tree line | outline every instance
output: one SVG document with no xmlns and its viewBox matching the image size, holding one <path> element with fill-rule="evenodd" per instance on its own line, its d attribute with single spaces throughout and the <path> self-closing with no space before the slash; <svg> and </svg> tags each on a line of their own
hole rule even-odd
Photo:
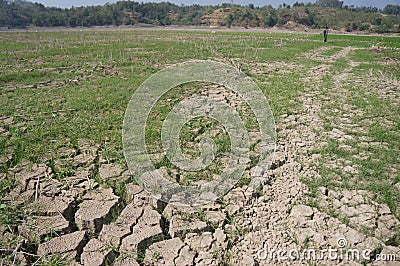
<svg viewBox="0 0 400 266">
<path fill-rule="evenodd" d="M 376 32 L 400 32 L 400 5 L 388 5 L 382 10 L 375 7 L 364 7 L 344 6 L 342 1 L 336 0 L 317 0 L 314 4 L 310 3 L 297 2 L 291 6 L 284 3 L 275 8 L 270 5 L 259 7 L 253 5 L 243 6 L 231 4 L 222 4 L 217 6 L 189 5 L 191 6 L 178 5 L 167 2 L 155 3 L 147 3 L 131 1 L 119 1 L 115 3 L 98 6 L 77 7 L 65 8 L 47 7 L 42 4 L 19 0 L 12 1 L 0 0 L 0 27 L 15 28 L 25 28 L 30 26 L 43 27 L 61 26 L 66 27 L 114 26 L 127 25 L 142 25 L 146 24 L 163 26 L 172 25 L 217 26 L 265 27 L 284 26 L 290 22 L 313 28 L 321 28 L 327 25 L 332 28 L 343 29 L 348 31 L 361 30 Z"/>
</svg>

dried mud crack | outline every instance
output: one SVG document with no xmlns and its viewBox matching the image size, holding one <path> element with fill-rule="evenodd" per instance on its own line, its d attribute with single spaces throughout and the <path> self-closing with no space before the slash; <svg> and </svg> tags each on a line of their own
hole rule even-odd
<svg viewBox="0 0 400 266">
<path fill-rule="evenodd" d="M 10 240 L 10 246 L 0 252 L 14 254 L 17 265 L 31 265 L 45 256 L 59 256 L 71 265 L 292 265 L 304 265 L 312 262 L 298 259 L 284 260 L 259 257 L 259 249 L 303 250 L 307 248 L 318 250 L 338 247 L 338 239 L 346 239 L 346 248 L 369 249 L 375 254 L 396 254 L 400 260 L 400 249 L 398 245 L 400 223 L 393 208 L 378 201 L 371 192 L 364 189 L 334 189 L 323 186 L 312 192 L 306 181 L 323 179 L 319 166 L 321 154 L 313 152 L 330 144 L 326 140 L 334 140 L 344 149 L 355 149 L 349 143 L 356 138 L 362 138 L 358 143 L 374 144 L 356 134 L 369 125 L 352 123 L 349 118 L 362 114 L 362 108 L 346 107 L 340 96 L 348 93 L 347 82 L 360 82 L 351 70 L 360 64 L 347 58 L 349 54 L 359 48 L 346 47 L 329 56 L 324 56 L 325 49 L 318 49 L 298 56 L 319 62 L 317 66 L 308 69 L 303 81 L 304 91 L 295 101 L 302 103 L 299 109 L 288 115 L 281 115 L 277 122 L 278 140 L 275 158 L 270 171 L 254 174 L 263 176 L 262 186 L 254 189 L 246 185 L 235 188 L 217 202 L 196 208 L 182 208 L 164 204 L 149 196 L 147 192 L 133 182 L 125 166 L 103 157 L 104 146 L 81 142 L 76 150 L 65 150 L 60 159 L 44 164 L 21 163 L 7 171 L 7 176 L 19 181 L 18 185 L 3 199 L 29 211 L 31 215 L 16 228 L 0 227 L 3 237 Z M 333 169 L 339 168 L 350 175 L 362 170 L 355 162 L 332 157 L 326 159 L 326 165 Z M 326 119 L 335 117 L 332 113 L 324 110 L 325 101 L 333 101 L 343 107 L 327 130 Z M 389 86 L 382 94 L 382 98 L 389 98 L 398 103 L 399 92 Z M 341 73 L 332 75 L 337 61 L 346 59 L 347 63 Z M 323 259 L 317 262 L 323 265 L 348 265 L 348 261 L 334 261 Z M 56 169 L 61 169 L 67 165 L 71 166 L 73 171 L 58 179 Z M 352 261 L 350 265 L 382 265 L 380 261 Z M 118 190 L 109 186 L 117 181 L 127 183 L 123 190 Z M 307 69 L 303 66 L 293 64 L 289 69 Z M 393 87 L 398 86 L 397 81 L 384 80 Z M 382 81 L 377 76 L 369 82 L 378 83 Z M 256 73 L 263 74 L 262 64 Z M 255 167 L 249 171 L 253 174 L 259 170 Z M 332 82 L 334 86 L 326 87 L 326 82 Z M 282 68 L 281 62 L 275 67 Z"/>
</svg>

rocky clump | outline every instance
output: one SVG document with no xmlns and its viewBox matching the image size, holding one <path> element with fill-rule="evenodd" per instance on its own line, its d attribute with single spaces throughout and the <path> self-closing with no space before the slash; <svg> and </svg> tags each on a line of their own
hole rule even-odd
<svg viewBox="0 0 400 266">
<path fill-rule="evenodd" d="M 65 196 L 59 195 L 61 196 L 50 197 L 44 196 L 40 197 L 36 204 L 37 205 L 38 213 L 40 213 L 40 215 L 47 216 L 57 216 L 61 215 L 62 216 L 66 219 L 70 221 L 73 219 L 74 214 L 75 202 L 73 197 L 69 196 Z"/>
<path fill-rule="evenodd" d="M 134 257 L 137 258 L 137 253 L 144 250 L 146 246 L 147 246 L 164 238 L 162 226 L 163 222 L 159 213 L 150 206 L 145 206 L 142 215 L 139 219 L 136 225 L 132 228 L 132 233 L 123 239 L 121 244 L 120 251 L 126 253 L 134 254 Z"/>
<path fill-rule="evenodd" d="M 102 164 L 99 169 L 99 176 L 101 180 L 106 181 L 111 178 L 118 177 L 122 175 L 123 169 L 119 164 Z"/>
<path fill-rule="evenodd" d="M 373 235 L 385 241 L 385 242 L 399 234 L 400 234 L 400 222 L 392 213 L 388 206 L 384 204 L 380 204 L 374 201 L 372 196 L 369 192 L 362 190 L 348 190 L 336 191 L 321 187 L 318 194 L 319 202 L 319 206 L 324 209 L 331 212 L 334 211 L 341 219 L 349 221 L 349 224 L 354 228 L 360 231 L 368 232 L 369 235 Z"/>
<path fill-rule="evenodd" d="M 146 251 L 146 254 L 143 263 L 146 265 L 152 265 L 156 264 L 161 265 L 177 265 L 175 261 L 179 256 L 180 252 L 184 246 L 183 242 L 178 238 L 171 238 L 173 239 L 166 240 L 152 244 Z M 190 256 L 186 262 L 180 261 L 185 265 L 189 265 L 193 264 L 194 252 L 190 262 Z"/>
<path fill-rule="evenodd" d="M 65 219 L 61 214 L 56 216 L 49 216 L 29 217 L 26 222 L 19 226 L 18 229 L 22 236 L 26 237 L 29 240 L 35 242 L 39 242 L 47 236 L 53 236 L 59 234 L 68 233 L 72 231 L 70 227 L 69 221 Z"/>
<path fill-rule="evenodd" d="M 110 247 L 106 245 L 97 239 L 91 239 L 86 245 L 83 250 L 83 252 L 81 255 L 81 262 L 83 265 L 92 266 L 98 266 L 109 265 L 112 261 L 114 258 L 113 253 Z"/>
<path fill-rule="evenodd" d="M 117 210 L 119 202 L 119 197 L 113 194 L 112 188 L 106 189 L 100 188 L 97 190 L 89 191 L 83 198 L 83 202 L 79 204 L 78 210 L 75 214 L 75 222 L 79 229 L 83 230 L 87 230 L 98 233 L 102 230 L 103 224 L 107 223 L 111 220 L 111 216 L 113 212 Z"/>
<path fill-rule="evenodd" d="M 87 236 L 85 231 L 78 231 L 58 237 L 54 238 L 47 242 L 40 244 L 37 252 L 39 256 L 45 256 L 55 254 L 62 255 L 66 259 L 72 260 L 79 257 L 82 253 L 84 247 L 87 242 Z"/>
<path fill-rule="evenodd" d="M 132 233 L 133 228 L 137 223 L 139 219 L 143 214 L 143 208 L 135 206 L 134 204 L 128 204 L 122 211 L 120 215 L 114 223 L 104 225 L 99 235 L 99 239 L 105 243 L 109 245 L 117 248 L 120 246 L 121 240 Z"/>
<path fill-rule="evenodd" d="M 17 186 L 7 195 L 2 199 L 5 201 L 12 201 L 13 204 L 20 205 L 29 202 L 38 198 L 39 194 L 40 182 L 47 178 L 52 178 L 52 169 L 42 164 L 31 164 L 27 162 L 23 162 L 22 164 L 8 171 L 7 175 L 10 180 L 15 180 Z"/>
<path fill-rule="evenodd" d="M 171 237 L 181 237 L 185 235 L 186 233 L 193 232 L 197 233 L 205 231 L 210 230 L 210 229 L 206 223 L 202 221 L 195 217 L 185 217 L 180 215 L 177 215 L 173 216 L 170 222 L 169 228 L 169 232 L 168 232 Z"/>
</svg>

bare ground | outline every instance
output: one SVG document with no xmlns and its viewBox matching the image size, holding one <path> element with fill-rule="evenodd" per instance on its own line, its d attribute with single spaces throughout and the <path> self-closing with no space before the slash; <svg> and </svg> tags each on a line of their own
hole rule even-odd
<svg viewBox="0 0 400 266">
<path fill-rule="evenodd" d="M 304 80 L 306 85 L 304 93 L 295 100 L 301 103 L 301 110 L 294 114 L 282 116 L 277 126 L 278 140 L 273 168 L 263 174 L 264 180 L 263 186 L 258 190 L 245 186 L 233 190 L 220 201 L 198 209 L 167 206 L 151 197 L 137 185 L 127 185 L 124 202 L 109 188 L 102 188 L 93 178 L 97 172 L 102 179 L 115 178 L 129 180 L 129 173 L 116 162 L 104 160 L 101 155 L 102 146 L 81 142 L 77 151 L 64 151 L 78 170 L 76 174 L 61 181 L 55 179 L 49 167 L 42 165 L 20 165 L 7 174 L 19 177 L 22 183 L 9 194 L 9 199 L 21 204 L 30 197 L 36 199 L 30 207 L 34 216 L 18 227 L 18 246 L 1 251 L 13 255 L 20 265 L 26 265 L 44 256 L 58 255 L 71 260 L 70 265 L 107 265 L 111 262 L 115 265 L 174 265 L 219 265 L 223 264 L 244 265 L 296 265 L 313 264 L 313 260 L 266 258 L 260 257 L 260 250 L 302 250 L 313 247 L 317 252 L 324 249 L 341 247 L 340 239 L 345 239 L 346 245 L 342 248 L 370 249 L 372 254 L 396 254 L 398 261 L 384 262 L 373 260 L 363 262 L 373 265 L 398 265 L 400 258 L 400 247 L 391 245 L 391 240 L 399 234 L 400 222 L 386 204 L 377 204 L 370 192 L 363 190 L 336 190 L 320 187 L 317 194 L 319 206 L 309 206 L 309 187 L 302 182 L 303 178 L 317 179 L 322 178 L 316 165 L 320 155 L 311 152 L 328 144 L 315 131 L 323 131 L 322 136 L 330 137 L 344 143 L 346 139 L 357 138 L 346 132 L 369 126 L 364 124 L 356 125 L 348 119 L 364 110 L 349 107 L 347 115 L 341 115 L 331 131 L 324 131 L 322 102 L 330 99 L 340 102 L 340 98 L 348 92 L 343 86 L 348 79 L 358 80 L 350 71 L 358 62 L 350 62 L 348 68 L 340 74 L 333 77 L 334 86 L 328 93 L 324 87 L 324 78 L 330 73 L 332 64 L 357 48 L 347 47 L 331 56 L 323 56 L 324 49 L 318 49 L 298 56 L 320 60 L 320 64 L 310 70 Z M 390 84 L 378 92 L 384 97 L 388 97 L 395 103 L 399 102 L 398 81 L 374 77 L 370 84 Z M 362 261 L 320 259 L 315 264 L 332 265 L 362 265 Z M 332 168 L 339 167 L 348 172 L 359 171 L 359 166 L 331 158 Z M 19 250 L 29 239 L 51 239 L 31 249 L 34 255 Z M 3 237 L 14 238 L 8 228 L 0 227 Z M 13 123 L 4 118 L 3 124 Z M 370 86 L 369 90 L 376 90 L 376 86 Z"/>
</svg>

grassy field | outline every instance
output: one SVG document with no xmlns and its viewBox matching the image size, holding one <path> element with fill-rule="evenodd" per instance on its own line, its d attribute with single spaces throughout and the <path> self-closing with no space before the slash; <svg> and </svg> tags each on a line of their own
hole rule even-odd
<svg viewBox="0 0 400 266">
<path fill-rule="evenodd" d="M 387 204 L 396 216 L 400 217 L 400 190 L 394 186 L 399 183 L 400 115 L 399 81 L 400 77 L 400 37 L 329 35 L 329 42 L 323 44 L 321 35 L 278 33 L 266 33 L 140 30 L 124 31 L 88 31 L 0 33 L 0 223 L 12 227 L 17 225 L 30 213 L 1 199 L 11 191 L 18 182 L 6 174 L 10 168 L 17 167 L 24 162 L 43 163 L 51 167 L 55 177 L 61 181 L 66 177 L 74 174 L 76 168 L 69 160 L 84 142 L 98 147 L 104 161 L 118 162 L 126 168 L 122 148 L 122 123 L 125 110 L 134 90 L 149 76 L 167 66 L 192 59 L 209 59 L 233 65 L 251 77 L 259 86 L 267 98 L 274 114 L 280 139 L 279 129 L 284 117 L 301 113 L 304 104 L 297 99 L 307 91 L 318 91 L 319 111 L 315 116 L 322 121 L 322 128 L 309 128 L 318 135 L 316 147 L 309 155 L 320 154 L 316 167 L 321 175 L 321 179 L 303 178 L 304 182 L 311 187 L 311 197 L 316 196 L 319 187 L 323 186 L 332 189 L 360 189 L 370 191 L 378 202 Z M 173 108 L 161 100 L 150 119 L 154 124 L 146 134 L 150 149 L 159 154 L 159 127 L 156 120 Z M 214 120 L 194 120 L 185 129 L 182 138 L 184 148 L 189 152 L 192 148 L 188 143 L 200 135 L 198 128 L 219 129 Z M 229 148 L 229 141 L 223 133 L 217 141 L 221 157 Z M 186 89 L 182 87 L 169 97 L 179 98 L 196 92 L 196 88 Z M 104 185 L 114 187 L 117 194 L 122 194 L 124 184 L 103 181 Z M 310 71 L 321 66 L 329 66 L 329 71 L 317 73 L 316 77 L 310 76 Z M 158 166 L 172 166 L 162 156 L 153 160 Z M 208 170 L 218 174 L 218 165 Z M 309 203 L 318 206 L 318 199 Z M 342 51 L 348 51 L 341 57 L 337 55 Z M 298 157 L 299 163 L 304 160 L 303 155 Z M 200 174 L 196 180 L 205 178 Z"/>
</svg>

